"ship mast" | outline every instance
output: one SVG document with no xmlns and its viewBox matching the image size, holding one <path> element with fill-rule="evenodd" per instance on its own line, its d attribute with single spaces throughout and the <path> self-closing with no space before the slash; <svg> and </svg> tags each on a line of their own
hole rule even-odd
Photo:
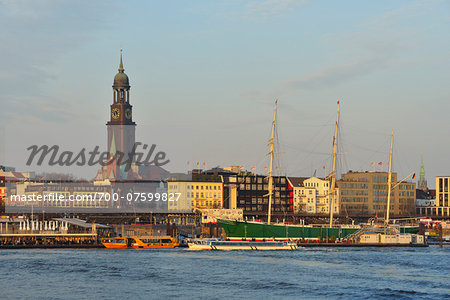
<svg viewBox="0 0 450 300">
<path fill-rule="evenodd" d="M 278 100 L 276 100 L 275 103 L 274 115 L 272 125 L 272 130 L 268 145 L 270 145 L 270 163 L 268 175 L 269 176 L 268 191 L 269 198 L 268 207 L 268 218 L 267 223 L 270 224 L 271 222 L 272 199 L 273 197 L 273 180 L 272 173 L 273 169 L 274 149 L 274 135 L 276 119 L 277 108 L 277 104 Z"/>
<path fill-rule="evenodd" d="M 390 203 L 392 184 L 392 174 L 391 170 L 392 162 L 392 158 L 393 140 L 393 130 L 391 135 L 390 154 L 389 162 L 388 177 L 388 190 L 387 203 L 387 207 L 386 219 L 385 221 L 387 225 L 389 223 L 390 207 Z"/>
<path fill-rule="evenodd" d="M 333 214 L 334 208 L 335 186 L 336 165 L 337 145 L 337 137 L 339 120 L 340 110 L 340 103 L 339 101 L 337 102 L 338 106 L 337 114 L 335 131 L 333 139 L 333 161 L 331 177 L 331 194 L 329 207 L 330 213 L 330 227 L 334 226 L 333 225 Z"/>
</svg>

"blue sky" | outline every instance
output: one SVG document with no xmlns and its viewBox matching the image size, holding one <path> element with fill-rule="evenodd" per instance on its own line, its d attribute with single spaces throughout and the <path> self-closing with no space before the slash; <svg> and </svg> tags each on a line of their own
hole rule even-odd
<svg viewBox="0 0 450 300">
<path fill-rule="evenodd" d="M 370 170 L 371 161 L 387 162 L 391 129 L 395 135 L 394 169 L 404 176 L 420 167 L 420 152 L 423 152 L 428 181 L 434 187 L 434 176 L 450 173 L 448 112 L 450 108 L 450 38 L 450 3 L 446 1 L 306 1 L 284 0 L 236 1 L 0 1 L 0 36 L 2 63 L 0 70 L 1 103 L 0 120 L 2 142 L 0 159 L 6 164 L 26 169 L 27 147 L 33 144 L 56 144 L 73 151 L 98 145 L 106 148 L 106 128 L 112 96 L 111 84 L 118 67 L 119 49 L 123 46 L 125 71 L 130 76 L 137 140 L 155 144 L 171 158 L 169 171 L 186 171 L 187 162 L 207 161 L 208 167 L 234 165 L 257 166 L 261 173 L 268 160 L 266 142 L 269 137 L 274 99 L 279 98 L 279 125 L 281 172 L 292 175 L 307 176 L 323 166 L 330 167 L 331 140 L 337 100 L 342 103 L 341 170 Z M 49 169 L 70 172 L 89 178 L 96 172 L 92 168 Z"/>
</svg>

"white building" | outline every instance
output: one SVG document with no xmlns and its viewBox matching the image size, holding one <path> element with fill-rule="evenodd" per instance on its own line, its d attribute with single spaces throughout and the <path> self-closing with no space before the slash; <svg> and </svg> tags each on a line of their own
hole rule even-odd
<svg viewBox="0 0 450 300">
<path fill-rule="evenodd" d="M 192 210 L 192 195 L 193 197 L 192 188 L 192 181 L 168 181 L 168 189 L 167 191 L 169 196 L 168 207 L 168 211 L 185 212 L 189 211 L 190 213 Z"/>
<path fill-rule="evenodd" d="M 293 187 L 293 192 L 294 212 L 297 213 L 325 214 L 329 214 L 329 209 L 331 197 L 331 181 L 315 177 L 312 177 L 307 179 L 298 179 L 300 178 L 293 179 L 289 178 Z M 339 192 L 337 188 L 335 189 L 334 208 L 334 214 L 339 214 L 340 201 L 339 198 Z"/>
</svg>

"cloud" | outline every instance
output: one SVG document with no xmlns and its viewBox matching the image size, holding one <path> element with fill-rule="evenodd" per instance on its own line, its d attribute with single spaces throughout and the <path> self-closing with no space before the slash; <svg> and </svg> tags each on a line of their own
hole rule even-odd
<svg viewBox="0 0 450 300">
<path fill-rule="evenodd" d="M 327 86 L 339 84 L 340 83 L 359 76 L 365 75 L 385 65 L 386 63 L 385 59 L 381 58 L 368 58 L 366 59 L 362 59 L 342 64 L 330 66 L 322 68 L 317 71 L 296 79 L 291 79 L 286 82 L 286 86 L 292 88 L 314 89 L 319 88 L 323 88 Z"/>
<path fill-rule="evenodd" d="M 345 32 L 324 36 L 325 47 L 333 48 L 339 58 L 339 62 L 326 66 L 302 76 L 286 80 L 283 85 L 284 88 L 299 89 L 321 89 L 330 86 L 334 86 L 371 73 L 383 69 L 399 66 L 405 63 L 405 55 L 413 51 L 423 43 L 417 33 L 416 29 L 408 27 L 409 22 L 427 11 L 422 2 L 415 2 L 403 7 L 388 11 L 360 24 L 355 31 Z"/>
<path fill-rule="evenodd" d="M 58 79 L 53 69 L 57 62 L 73 51 L 96 38 L 102 28 L 107 25 L 105 21 L 116 6 L 86 1 L 16 1 L 0 0 L 0 43 L 2 47 L 2 65 L 0 69 L 0 87 L 3 91 L 0 97 L 0 118 L 9 122 L 16 118 L 18 120 L 31 119 L 49 120 L 56 122 L 67 120 L 68 116 L 73 116 L 72 108 L 64 100 L 56 99 L 53 91 L 47 91 L 46 88 Z"/>
<path fill-rule="evenodd" d="M 268 0 L 264 1 L 254 1 L 247 3 L 246 8 L 246 16 L 253 19 L 266 19 L 271 17 L 278 16 L 288 11 L 291 11 L 300 6 L 304 6 L 308 4 L 308 1 L 304 0 Z"/>
</svg>

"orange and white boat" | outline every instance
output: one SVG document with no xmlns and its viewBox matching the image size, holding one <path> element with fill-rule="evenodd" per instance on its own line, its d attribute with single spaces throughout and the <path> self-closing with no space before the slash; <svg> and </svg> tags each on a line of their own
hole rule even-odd
<svg viewBox="0 0 450 300">
<path fill-rule="evenodd" d="M 152 249 L 169 248 L 174 248 L 180 246 L 177 240 L 171 237 L 115 237 L 113 238 L 105 238 L 100 241 L 104 247 L 111 249 L 128 249 L 132 248 L 137 249 L 147 249 L 154 248 Z"/>
</svg>

